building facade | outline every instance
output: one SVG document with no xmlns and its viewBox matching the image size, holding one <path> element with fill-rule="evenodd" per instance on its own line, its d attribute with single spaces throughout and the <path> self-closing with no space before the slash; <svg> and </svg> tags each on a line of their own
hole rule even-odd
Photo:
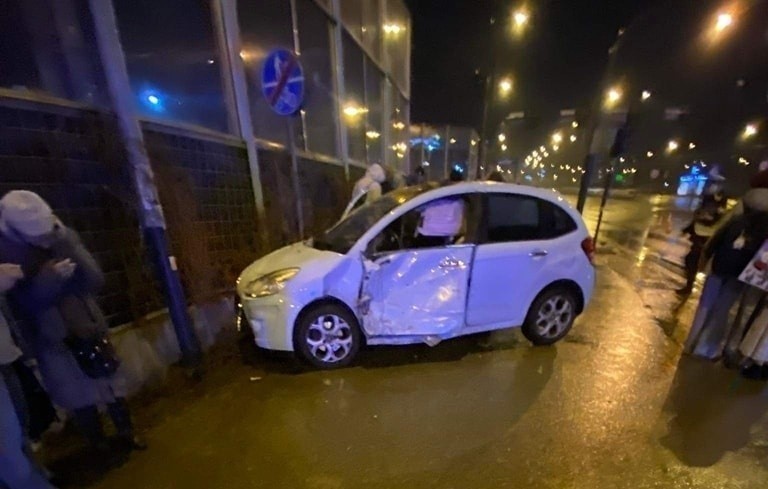
<svg viewBox="0 0 768 489">
<path fill-rule="evenodd" d="M 131 93 L 167 220 L 171 243 L 188 297 L 196 303 L 231 289 L 243 266 L 272 248 L 322 230 L 337 220 L 345 205 L 352 185 L 370 163 L 381 163 L 408 172 L 411 17 L 402 0 L 98 0 L 111 2 L 130 83 Z M 137 201 L 128 178 L 126 152 L 118 132 L 104 74 L 110 68 L 101 64 L 94 23 L 104 21 L 91 14 L 88 0 L 8 0 L 0 26 L 0 193 L 21 188 L 36 191 L 49 201 L 64 222 L 78 230 L 107 273 L 107 285 L 100 298 L 112 326 L 131 322 L 163 307 L 162 295 L 148 266 L 138 224 Z M 300 111 L 290 118 L 274 114 L 262 93 L 261 69 L 266 55 L 278 47 L 295 52 L 305 72 L 305 98 Z"/>
</svg>

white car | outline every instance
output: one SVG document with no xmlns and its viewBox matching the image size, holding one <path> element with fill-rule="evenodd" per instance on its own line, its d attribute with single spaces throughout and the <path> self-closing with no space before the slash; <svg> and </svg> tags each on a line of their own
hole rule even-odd
<svg viewBox="0 0 768 489">
<path fill-rule="evenodd" d="M 265 349 L 296 352 L 315 367 L 331 368 L 349 365 L 362 346 L 422 343 L 434 345 L 443 340 L 470 334 L 517 326 L 534 345 L 550 345 L 565 336 L 592 296 L 596 274 L 592 264 L 593 242 L 579 214 L 555 191 L 501 183 L 473 182 L 439 187 L 433 184 L 399 189 L 357 209 L 321 236 L 280 249 L 254 262 L 239 276 L 237 288 L 244 316 L 255 336 L 256 345 Z"/>
</svg>

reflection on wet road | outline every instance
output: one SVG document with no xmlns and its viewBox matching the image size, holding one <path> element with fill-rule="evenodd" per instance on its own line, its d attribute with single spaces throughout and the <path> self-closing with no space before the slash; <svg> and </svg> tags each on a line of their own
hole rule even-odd
<svg viewBox="0 0 768 489">
<path fill-rule="evenodd" d="M 598 286 L 593 304 L 566 339 L 553 347 L 533 348 L 515 330 L 445 342 L 435 347 L 370 348 L 359 366 L 332 372 L 306 372 L 260 356 L 254 367 L 230 362 L 211 372 L 201 386 L 155 403 L 152 418 L 143 421 L 151 447 L 105 477 L 97 486 L 112 489 L 135 487 L 170 488 L 487 488 L 764 488 L 768 479 L 768 424 L 765 417 L 768 400 L 763 384 L 742 380 L 720 366 L 680 357 L 679 338 L 685 334 L 687 305 L 681 306 L 667 329 L 659 321 L 660 312 L 679 306 L 671 291 L 680 281 L 674 270 L 640 256 L 660 252 L 650 240 L 669 221 L 675 228 L 687 218 L 683 210 L 653 210 L 665 206 L 648 201 L 625 201 L 606 217 L 606 244 L 618 249 L 600 256 Z"/>
</svg>

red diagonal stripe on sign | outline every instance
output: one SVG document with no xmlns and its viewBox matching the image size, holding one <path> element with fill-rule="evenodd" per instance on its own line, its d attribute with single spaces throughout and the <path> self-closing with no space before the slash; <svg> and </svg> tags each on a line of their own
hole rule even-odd
<svg viewBox="0 0 768 489">
<path fill-rule="evenodd" d="M 296 61 L 295 57 L 291 56 L 286 64 L 286 68 L 280 74 L 277 86 L 270 99 L 270 104 L 274 106 L 287 83 L 291 72 L 296 65 Z"/>
</svg>

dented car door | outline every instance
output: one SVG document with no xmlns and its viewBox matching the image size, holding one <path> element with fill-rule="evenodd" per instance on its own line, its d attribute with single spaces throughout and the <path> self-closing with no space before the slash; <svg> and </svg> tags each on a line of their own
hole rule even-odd
<svg viewBox="0 0 768 489">
<path fill-rule="evenodd" d="M 406 335 L 430 335 L 447 337 L 464 327 L 469 281 L 474 250 L 473 243 L 431 248 L 397 251 L 370 259 L 364 259 L 365 270 L 360 299 L 360 313 L 365 331 L 369 336 Z"/>
</svg>

